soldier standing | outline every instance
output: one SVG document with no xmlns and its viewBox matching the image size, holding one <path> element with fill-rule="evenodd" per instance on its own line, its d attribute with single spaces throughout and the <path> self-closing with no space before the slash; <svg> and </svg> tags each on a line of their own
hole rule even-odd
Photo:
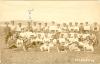
<svg viewBox="0 0 100 64">
<path fill-rule="evenodd" d="M 80 32 L 79 31 L 79 29 L 78 22 L 75 22 L 74 31 L 76 33 Z"/>
<path fill-rule="evenodd" d="M 73 25 L 72 22 L 69 22 L 68 28 L 70 33 L 71 32 L 72 32 L 74 28 L 73 29 Z"/>
<path fill-rule="evenodd" d="M 90 26 L 88 22 L 85 22 L 84 31 L 86 33 L 90 33 Z"/>
<path fill-rule="evenodd" d="M 84 33 L 84 27 L 83 23 L 80 23 L 79 30 L 80 33 Z"/>
<path fill-rule="evenodd" d="M 18 26 L 17 26 L 15 31 L 18 33 L 20 33 L 22 31 L 23 27 L 22 28 L 22 23 L 18 23 Z"/>
<path fill-rule="evenodd" d="M 99 32 L 99 28 L 100 29 L 98 24 L 96 23 L 98 22 L 95 22 L 92 27 L 92 29 L 91 29 L 94 33 Z"/>
<path fill-rule="evenodd" d="M 33 22 L 33 27 L 32 25 L 33 31 L 33 32 L 37 32 L 37 23 L 35 22 Z"/>
<path fill-rule="evenodd" d="M 33 28 L 32 27 L 31 22 L 27 22 L 27 25 L 26 30 L 30 32 L 33 32 Z"/>
<path fill-rule="evenodd" d="M 11 34 L 12 36 L 15 32 L 16 27 L 14 21 L 11 21 L 11 25 L 9 25 L 11 29 Z"/>
<path fill-rule="evenodd" d="M 5 42 L 7 45 L 8 40 L 11 36 L 11 30 L 9 26 L 9 23 L 7 22 L 4 24 L 6 25 L 4 29 L 5 38 Z"/>
</svg>

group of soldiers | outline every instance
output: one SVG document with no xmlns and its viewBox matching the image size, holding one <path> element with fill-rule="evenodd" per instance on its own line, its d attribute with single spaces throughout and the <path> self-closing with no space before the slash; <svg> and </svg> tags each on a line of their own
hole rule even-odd
<svg viewBox="0 0 100 64">
<path fill-rule="evenodd" d="M 97 22 L 94 23 L 90 25 L 88 22 L 81 23 L 75 22 L 76 23 L 69 22 L 68 24 L 66 23 L 55 23 L 53 20 L 50 24 L 46 22 L 47 23 L 37 22 L 26 22 L 28 23 L 26 25 L 21 24 L 23 23 L 19 23 L 16 25 L 14 21 L 11 21 L 11 23 L 6 22 L 5 24 L 6 24 L 4 31 L 5 33 L 5 42 L 8 46 L 10 48 L 14 47 L 12 46 L 21 47 L 21 45 L 23 49 L 26 50 L 26 47 L 35 45 L 37 45 L 35 46 L 40 45 L 40 49 L 41 47 L 44 48 L 42 50 L 47 47 L 48 48 L 51 43 L 54 45 L 58 44 L 62 46 L 60 48 L 63 46 L 67 44 L 66 48 L 67 47 L 70 51 L 84 51 L 88 50 L 90 51 L 94 51 L 94 46 L 97 45 L 98 41 L 96 36 L 96 33 L 100 32 L 99 31 L 99 26 Z M 45 45 L 44 47 L 42 46 Z"/>
</svg>

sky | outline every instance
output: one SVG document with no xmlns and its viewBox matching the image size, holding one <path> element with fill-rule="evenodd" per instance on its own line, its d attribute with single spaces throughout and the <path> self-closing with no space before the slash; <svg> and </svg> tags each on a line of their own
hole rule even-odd
<svg viewBox="0 0 100 64">
<path fill-rule="evenodd" d="M 33 10 L 31 13 L 32 13 L 31 15 L 33 20 L 36 21 L 40 21 L 49 22 L 53 21 L 60 22 L 82 22 L 86 21 L 93 22 L 100 22 L 100 1 L 0 1 L 0 22 L 4 21 L 19 20 L 29 20 L 29 17 L 28 10 L 34 9 Z"/>
</svg>

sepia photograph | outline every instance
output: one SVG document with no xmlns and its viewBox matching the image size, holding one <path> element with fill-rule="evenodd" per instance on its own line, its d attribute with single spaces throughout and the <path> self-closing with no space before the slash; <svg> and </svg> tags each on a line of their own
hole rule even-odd
<svg viewBox="0 0 100 64">
<path fill-rule="evenodd" d="M 32 0 L 25 0 L 21 1 L 17 0 L 0 0 L 0 64 L 100 64 L 100 0 L 55 0 Z"/>
</svg>

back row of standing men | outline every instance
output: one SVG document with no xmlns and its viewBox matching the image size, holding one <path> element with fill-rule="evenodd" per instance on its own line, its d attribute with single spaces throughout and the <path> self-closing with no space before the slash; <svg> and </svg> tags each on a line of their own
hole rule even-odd
<svg viewBox="0 0 100 64">
<path fill-rule="evenodd" d="M 91 25 L 87 22 L 83 23 L 78 24 L 80 23 L 76 22 L 75 21 L 74 26 L 72 22 L 69 22 L 69 24 L 64 23 L 60 24 L 57 24 L 53 21 L 51 24 L 51 25 L 47 23 L 42 23 L 32 22 L 34 23 L 30 22 L 27 22 L 27 25 L 23 25 L 22 23 L 17 23 L 19 24 L 15 25 L 14 21 L 11 21 L 11 24 L 7 23 L 5 23 L 7 24 L 5 25 L 9 27 L 11 31 L 18 32 L 25 31 L 38 32 L 54 32 L 52 33 L 57 32 L 73 32 L 77 33 L 75 32 L 82 33 L 94 32 L 98 32 L 99 31 L 99 27 L 98 23 L 95 22 L 93 25 Z"/>
<path fill-rule="evenodd" d="M 58 32 L 65 33 L 95 33 L 99 31 L 99 26 L 97 22 L 96 21 L 95 23 L 91 25 L 87 22 L 78 24 L 80 23 L 76 22 L 75 21 L 74 26 L 72 22 L 67 23 L 69 24 L 66 23 L 58 24 L 53 21 L 52 20 L 51 26 L 49 23 L 45 23 L 39 22 L 40 23 L 36 22 L 27 22 L 27 25 L 23 25 L 22 23 L 18 23 L 16 26 L 14 21 L 11 21 L 10 25 L 9 23 L 4 23 L 6 24 L 5 31 L 4 30 L 6 37 L 5 36 L 6 41 L 6 43 L 9 37 L 10 36 L 14 34 L 15 33 L 26 32 L 26 31 L 38 33 L 54 33 Z"/>
</svg>

